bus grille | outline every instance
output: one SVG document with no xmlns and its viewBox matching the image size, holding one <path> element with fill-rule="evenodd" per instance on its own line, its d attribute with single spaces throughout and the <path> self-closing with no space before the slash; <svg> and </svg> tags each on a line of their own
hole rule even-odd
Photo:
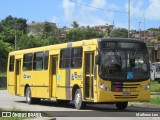
<svg viewBox="0 0 160 120">
<path fill-rule="evenodd" d="M 112 82 L 111 89 L 111 91 L 116 92 L 139 92 L 140 90 L 139 91 L 140 87 L 140 84 L 132 84 L 120 82 Z M 133 97 L 134 97 L 134 96 L 133 95 Z"/>
<path fill-rule="evenodd" d="M 133 98 L 137 98 L 138 96 L 138 94 L 134 95 L 128 94 L 124 94 L 120 95 L 115 95 L 114 94 L 115 98 L 120 99 L 124 99 Z"/>
</svg>

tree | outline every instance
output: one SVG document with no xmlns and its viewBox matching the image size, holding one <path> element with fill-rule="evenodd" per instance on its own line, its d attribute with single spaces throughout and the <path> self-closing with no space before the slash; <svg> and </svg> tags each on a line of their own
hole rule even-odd
<svg viewBox="0 0 160 120">
<path fill-rule="evenodd" d="M 128 30 L 124 28 L 115 28 L 117 29 L 113 29 L 110 33 L 109 36 L 112 37 L 118 37 L 127 38 L 128 36 Z"/>
<path fill-rule="evenodd" d="M 67 40 L 68 41 L 76 41 L 85 39 L 100 38 L 104 36 L 104 33 L 95 31 L 93 28 L 89 28 L 89 27 L 86 29 L 69 29 L 66 34 Z"/>
<path fill-rule="evenodd" d="M 160 41 L 160 33 L 158 33 L 157 36 L 156 36 L 158 41 Z"/>
<path fill-rule="evenodd" d="M 0 40 L 0 72 L 5 72 L 6 70 L 8 55 L 8 53 L 14 49 L 12 47 L 9 43 L 3 42 L 3 40 Z"/>
<path fill-rule="evenodd" d="M 44 45 L 50 45 L 62 43 L 62 40 L 61 42 L 59 38 L 58 40 L 58 38 L 54 36 L 52 36 L 48 37 L 45 41 L 44 39 Z"/>
<path fill-rule="evenodd" d="M 38 38 L 34 38 L 33 36 L 22 35 L 18 40 L 18 49 L 25 49 L 29 48 L 40 47 L 44 45 L 44 41 Z"/>
<path fill-rule="evenodd" d="M 2 19 L 1 23 L 5 28 L 12 29 L 16 29 L 24 32 L 25 34 L 27 31 L 27 20 L 22 18 L 13 17 L 10 15 L 8 16 L 3 20 Z"/>
<path fill-rule="evenodd" d="M 42 38 L 40 39 L 45 39 L 52 36 L 58 36 L 58 29 L 55 23 L 48 22 L 46 21 L 47 22 L 33 23 L 30 25 L 29 26 L 29 30 L 30 28 L 29 33 L 29 34 L 34 36 L 35 37 Z"/>
<path fill-rule="evenodd" d="M 44 25 L 44 32 L 42 38 L 47 38 L 53 36 L 58 36 L 58 29 L 56 25 L 56 24 L 48 22 L 45 22 Z"/>
<path fill-rule="evenodd" d="M 74 28 L 78 28 L 79 26 L 79 25 L 76 21 L 72 21 L 74 22 L 70 25 Z"/>
</svg>

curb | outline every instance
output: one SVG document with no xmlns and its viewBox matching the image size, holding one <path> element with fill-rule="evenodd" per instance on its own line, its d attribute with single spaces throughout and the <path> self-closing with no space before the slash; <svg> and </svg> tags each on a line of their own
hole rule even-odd
<svg viewBox="0 0 160 120">
<path fill-rule="evenodd" d="M 150 95 L 160 95 L 160 92 L 150 92 Z"/>
<path fill-rule="evenodd" d="M 143 103 L 133 102 L 129 102 L 129 104 L 127 105 L 137 107 L 141 107 L 154 108 L 160 108 L 160 105 L 156 104 L 151 104 Z"/>
</svg>

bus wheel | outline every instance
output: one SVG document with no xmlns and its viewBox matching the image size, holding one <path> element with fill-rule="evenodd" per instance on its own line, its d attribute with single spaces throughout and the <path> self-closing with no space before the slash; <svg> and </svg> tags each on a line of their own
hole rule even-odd
<svg viewBox="0 0 160 120">
<path fill-rule="evenodd" d="M 39 103 L 40 102 L 40 98 L 33 98 L 32 96 L 30 87 L 27 87 L 26 92 L 26 100 L 27 104 L 32 104 Z"/>
<path fill-rule="evenodd" d="M 128 104 L 128 102 L 117 102 L 116 105 L 117 109 L 122 110 L 126 109 L 126 108 Z"/>
<path fill-rule="evenodd" d="M 80 89 L 77 89 L 75 93 L 74 102 L 75 108 L 79 110 L 79 109 L 83 109 L 86 105 L 83 101 L 82 103 L 82 94 Z"/>
</svg>

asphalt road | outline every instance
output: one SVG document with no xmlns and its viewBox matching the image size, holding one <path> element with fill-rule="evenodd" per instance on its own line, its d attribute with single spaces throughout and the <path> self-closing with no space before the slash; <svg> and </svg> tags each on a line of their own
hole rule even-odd
<svg viewBox="0 0 160 120">
<path fill-rule="evenodd" d="M 3 109 L 9 110 L 14 109 L 22 111 L 43 111 L 43 112 L 45 115 L 53 117 L 53 116 L 58 117 L 59 120 L 64 119 L 63 117 L 65 117 L 65 119 L 70 119 L 70 117 L 77 117 L 76 120 L 80 119 L 80 117 L 87 117 L 87 118 L 84 118 L 88 120 L 88 118 L 89 117 L 93 117 L 96 119 L 95 117 L 99 117 L 102 119 L 106 119 L 102 117 L 114 117 L 113 120 L 120 120 L 121 118 L 128 120 L 127 117 L 135 117 L 139 120 L 139 118 L 135 116 L 138 115 L 142 115 L 141 120 L 144 116 L 145 117 L 144 120 L 148 119 L 149 120 L 156 119 L 158 120 L 160 116 L 160 108 L 152 108 L 142 107 L 128 106 L 126 110 L 121 111 L 117 110 L 115 106 L 114 105 L 98 104 L 87 105 L 86 109 L 79 111 L 75 109 L 73 104 L 72 102 L 68 104 L 58 104 L 55 102 L 43 100 L 40 104 L 30 105 L 26 104 L 25 99 L 25 97 L 14 96 L 9 94 L 6 90 L 0 90 L 0 108 L 5 108 Z M 145 114 L 153 114 L 158 114 L 159 117 L 154 117 L 154 118 L 150 116 L 146 117 Z"/>
</svg>

